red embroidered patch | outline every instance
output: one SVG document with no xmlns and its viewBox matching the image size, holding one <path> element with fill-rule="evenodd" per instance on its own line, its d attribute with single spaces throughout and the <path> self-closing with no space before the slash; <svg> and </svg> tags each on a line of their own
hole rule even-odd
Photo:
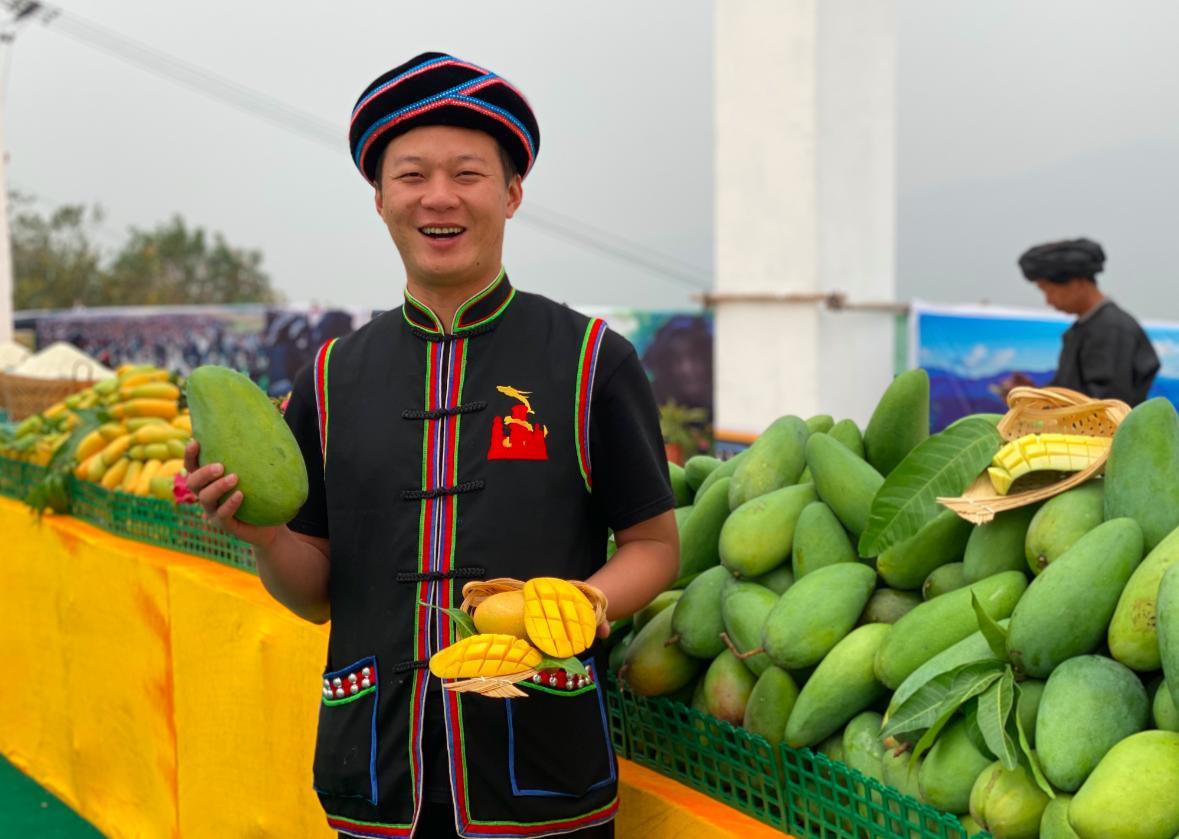
<svg viewBox="0 0 1179 839">
<path fill-rule="evenodd" d="M 488 455 L 488 460 L 547 460 L 546 439 L 548 435 L 548 427 L 528 418 L 534 413 L 529 398 L 531 391 L 521 391 L 513 387 L 500 385 L 496 389 L 501 393 L 520 402 L 505 416 L 496 416 L 493 421 L 491 439 Z"/>
</svg>

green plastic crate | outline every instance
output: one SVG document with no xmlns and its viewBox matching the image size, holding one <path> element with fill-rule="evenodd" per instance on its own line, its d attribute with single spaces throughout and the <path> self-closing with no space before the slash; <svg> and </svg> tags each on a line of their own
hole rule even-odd
<svg viewBox="0 0 1179 839">
<path fill-rule="evenodd" d="M 606 701 L 608 725 L 613 746 L 616 756 L 620 758 L 625 758 L 629 755 L 621 697 L 619 693 L 617 681 L 613 674 L 607 673 L 603 691 Z"/>
<path fill-rule="evenodd" d="M 795 835 L 809 839 L 967 839 L 966 832 L 957 818 L 923 804 L 820 753 L 814 753 L 807 749 L 793 749 L 783 745 L 780 749 L 782 780 L 790 811 L 788 830 Z M 976 833 L 975 837 L 989 839 L 989 833 Z"/>
<path fill-rule="evenodd" d="M 617 692 L 621 700 L 629 759 L 679 781 L 772 826 L 785 830 L 790 822 L 785 791 L 780 779 L 779 759 L 775 749 L 763 738 L 667 698 L 642 698 L 623 688 Z"/>
</svg>

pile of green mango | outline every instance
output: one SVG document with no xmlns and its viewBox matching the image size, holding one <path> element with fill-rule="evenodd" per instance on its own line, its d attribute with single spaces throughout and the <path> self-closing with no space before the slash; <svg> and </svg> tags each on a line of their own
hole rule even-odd
<svg viewBox="0 0 1179 839">
<path fill-rule="evenodd" d="M 1104 476 L 1041 503 L 1000 513 L 988 524 L 973 526 L 948 510 L 932 515 L 912 534 L 870 558 L 856 552 L 875 497 L 890 473 L 929 435 L 929 379 L 920 368 L 900 375 L 889 386 L 863 430 L 849 418 L 783 416 L 772 424 L 748 448 L 728 461 L 701 455 L 671 469 L 681 540 L 681 578 L 628 626 L 618 625 L 609 665 L 631 692 L 646 696 L 668 696 L 779 744 L 822 751 L 862 774 L 960 818 L 966 835 L 985 830 L 998 839 L 1174 839 L 1179 836 L 1179 416 L 1169 402 L 1155 398 L 1135 408 L 1118 428 Z M 961 665 L 988 660 L 1010 667 L 1019 687 L 1014 708 L 1042 779 L 1038 784 L 1026 757 L 1013 769 L 1002 764 L 979 735 L 980 701 L 968 701 L 941 727 L 931 749 L 912 762 L 905 743 L 879 735 L 890 714 L 931 679 Z M 977 603 L 1006 634 L 1006 657 L 1000 657 L 980 627 Z"/>
</svg>

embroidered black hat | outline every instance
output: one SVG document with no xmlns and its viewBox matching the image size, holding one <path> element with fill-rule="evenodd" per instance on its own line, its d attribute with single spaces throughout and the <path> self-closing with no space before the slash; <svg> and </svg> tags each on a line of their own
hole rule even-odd
<svg viewBox="0 0 1179 839">
<path fill-rule="evenodd" d="M 445 125 L 479 130 L 489 134 L 499 142 L 523 177 L 530 171 L 539 148 L 539 129 L 531 107 L 518 89 L 497 75 L 479 66 L 442 53 L 431 52 L 420 55 L 380 76 L 367 86 L 353 109 L 349 137 L 354 163 L 369 183 L 375 182 L 377 164 L 384 149 L 393 138 L 415 128 L 432 125 Z"/>
<path fill-rule="evenodd" d="M 1019 265 L 1025 277 L 1030 281 L 1043 280 L 1059 283 L 1063 283 L 1075 278 L 1093 279 L 1103 270 L 1105 258 L 1104 251 L 1098 243 L 1085 238 L 1043 244 L 1029 249 L 1019 258 Z"/>
</svg>

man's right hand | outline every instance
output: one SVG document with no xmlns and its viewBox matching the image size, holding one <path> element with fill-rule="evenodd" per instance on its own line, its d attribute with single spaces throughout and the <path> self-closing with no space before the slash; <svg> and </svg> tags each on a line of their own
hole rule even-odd
<svg viewBox="0 0 1179 839">
<path fill-rule="evenodd" d="M 224 466 L 218 462 L 199 466 L 199 443 L 193 439 L 185 449 L 186 482 L 189 489 L 198 498 L 206 517 L 237 538 L 261 548 L 268 548 L 274 541 L 282 527 L 276 526 L 263 527 L 247 524 L 234 517 L 243 502 L 243 493 L 235 489 L 238 481 L 236 474 L 225 474 Z"/>
</svg>

